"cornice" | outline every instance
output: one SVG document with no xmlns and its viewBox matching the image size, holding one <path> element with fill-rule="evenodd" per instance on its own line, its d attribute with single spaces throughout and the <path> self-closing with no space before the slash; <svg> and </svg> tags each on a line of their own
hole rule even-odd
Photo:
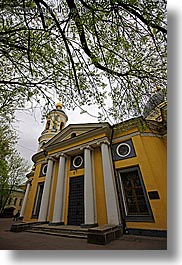
<svg viewBox="0 0 182 265">
<path fill-rule="evenodd" d="M 45 158 L 45 151 L 41 151 L 37 153 L 32 156 L 32 161 L 35 162 L 40 159 L 43 158 Z"/>
<path fill-rule="evenodd" d="M 52 151 L 60 147 L 65 147 L 68 145 L 74 145 L 80 142 L 80 141 L 88 139 L 89 137 L 93 137 L 101 133 L 105 133 L 110 139 L 111 135 L 111 126 L 110 128 L 109 124 L 104 124 L 104 126 L 96 128 L 93 129 L 83 133 L 73 138 L 70 138 L 65 140 L 59 141 L 61 142 L 53 143 L 51 144 L 52 141 L 51 140 L 45 144 L 44 148 L 46 152 Z M 57 141 L 61 136 L 64 137 L 64 135 L 56 135 L 55 139 L 55 141 L 57 137 Z M 78 127 L 74 128 L 77 129 L 77 128 Z"/>
<path fill-rule="evenodd" d="M 166 133 L 166 129 L 163 123 L 151 120 L 146 120 L 141 116 L 139 117 L 130 119 L 130 120 L 123 121 L 122 123 L 117 124 L 113 126 L 114 130 L 114 134 L 119 132 L 123 133 L 128 131 L 129 130 L 136 128 L 137 128 L 138 131 L 141 132 L 141 133 L 146 131 L 157 132 L 162 135 L 163 135 Z"/>
<path fill-rule="evenodd" d="M 92 130 L 90 130 L 75 137 L 64 140 L 54 143 L 51 144 L 51 140 L 47 142 L 44 146 L 44 151 L 41 151 L 33 155 L 32 158 L 33 162 L 35 162 L 40 159 L 45 158 L 48 154 L 50 152 L 55 150 L 59 148 L 63 149 L 59 152 L 52 153 L 51 156 L 53 156 L 58 153 L 59 154 L 60 152 L 64 154 L 74 152 L 74 150 L 80 150 L 80 148 L 84 148 L 85 146 L 92 145 L 97 143 L 97 141 L 104 139 L 110 139 L 111 137 L 112 131 L 111 126 L 107 123 L 103 123 L 105 124 L 98 124 L 100 125 L 96 128 Z M 80 143 L 81 141 L 86 140 L 91 137 L 95 137 L 101 133 L 105 133 L 105 136 L 101 138 L 97 138 L 88 142 L 89 141 L 85 141 L 85 143 Z M 60 136 L 65 136 L 60 134 L 58 138 L 56 134 L 54 141 L 58 140 Z M 72 145 L 74 147 L 69 148 L 65 148 L 68 146 Z M 77 125 L 75 125 L 75 129 L 79 129 Z"/>
<path fill-rule="evenodd" d="M 83 152 L 84 149 L 90 149 L 91 151 L 95 150 L 93 149 L 99 146 L 98 145 L 101 143 L 108 142 L 108 140 L 107 136 L 105 136 L 103 137 L 86 142 L 86 143 L 75 145 L 72 147 L 63 149 L 62 151 L 53 153 L 50 155 L 55 158 L 55 157 L 58 158 L 63 155 L 67 157 L 72 155 L 77 154 L 81 152 Z"/>
<path fill-rule="evenodd" d="M 150 137 L 163 138 L 164 136 L 160 134 L 145 132 L 143 132 L 143 133 L 138 131 L 136 132 L 130 133 L 119 137 L 113 138 L 112 143 L 113 144 L 118 142 L 119 141 L 123 141 L 136 136 L 146 137 Z"/>
</svg>

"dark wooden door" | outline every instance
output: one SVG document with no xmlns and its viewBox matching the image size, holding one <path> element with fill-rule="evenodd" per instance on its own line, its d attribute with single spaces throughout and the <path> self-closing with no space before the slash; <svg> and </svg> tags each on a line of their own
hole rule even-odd
<svg viewBox="0 0 182 265">
<path fill-rule="evenodd" d="M 70 178 L 70 182 L 69 199 L 68 218 L 68 225 L 79 225 L 84 223 L 84 176 L 77 176 L 79 177 L 74 177 Z"/>
</svg>

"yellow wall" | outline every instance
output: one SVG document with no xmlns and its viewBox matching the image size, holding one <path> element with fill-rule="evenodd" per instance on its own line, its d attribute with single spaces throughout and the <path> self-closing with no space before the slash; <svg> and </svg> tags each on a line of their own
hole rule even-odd
<svg viewBox="0 0 182 265">
<path fill-rule="evenodd" d="M 99 147 L 95 149 L 94 150 L 94 166 L 95 180 L 96 198 L 96 204 L 97 216 L 97 220 L 98 224 L 102 225 L 107 223 L 107 215 L 106 204 L 104 186 L 104 182 L 102 165 L 101 152 Z"/>
<path fill-rule="evenodd" d="M 118 161 L 115 162 L 116 170 L 134 166 L 139 166 L 145 186 L 147 192 L 157 190 L 159 194 L 160 198 L 159 200 L 149 200 L 150 205 L 153 213 L 155 222 L 127 222 L 127 228 L 136 228 L 157 229 L 166 230 L 167 226 L 167 191 L 167 185 L 166 180 L 167 182 L 166 163 L 166 147 L 162 138 L 155 137 L 151 136 L 142 136 L 139 135 L 132 137 L 132 139 L 136 153 L 136 157 Z"/>
<path fill-rule="evenodd" d="M 32 213 L 34 205 L 34 202 L 36 195 L 38 183 L 43 182 L 45 181 L 45 177 L 39 177 L 41 168 L 41 164 L 37 164 L 35 169 L 34 178 L 33 176 L 32 181 L 29 193 L 26 207 L 24 217 L 24 221 L 37 221 L 37 219 L 32 219 Z"/>
</svg>

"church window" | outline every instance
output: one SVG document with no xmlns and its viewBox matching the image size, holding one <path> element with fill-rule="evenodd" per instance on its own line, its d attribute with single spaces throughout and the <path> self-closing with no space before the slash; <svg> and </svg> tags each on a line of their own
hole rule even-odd
<svg viewBox="0 0 182 265">
<path fill-rule="evenodd" d="M 17 198 L 15 198 L 14 200 L 14 204 L 15 206 L 17 202 Z"/>
<path fill-rule="evenodd" d="M 151 210 L 147 196 L 142 178 L 139 168 L 140 167 L 134 167 L 125 169 L 119 171 L 119 177 L 120 187 L 122 195 L 123 203 L 126 219 L 127 221 L 152 220 L 152 215 Z"/>
<path fill-rule="evenodd" d="M 40 177 L 45 176 L 47 171 L 47 166 L 49 165 L 45 164 L 42 164 L 41 168 Z"/>
<path fill-rule="evenodd" d="M 54 129 L 56 129 L 57 128 L 56 123 L 54 123 L 53 128 Z"/>
<path fill-rule="evenodd" d="M 112 147 L 113 158 L 115 161 L 120 160 L 128 159 L 136 156 L 135 150 L 134 147 L 132 140 L 133 139 L 128 139 L 123 142 L 117 143 L 112 144 L 111 149 Z"/>
<path fill-rule="evenodd" d="M 32 218 L 38 218 L 39 213 L 40 209 L 41 201 L 43 192 L 44 182 L 43 184 L 42 182 L 38 184 L 36 196 L 35 200 L 34 205 L 32 216 Z"/>
<path fill-rule="evenodd" d="M 22 206 L 22 203 L 23 199 L 20 199 L 19 204 L 19 206 Z"/>
<path fill-rule="evenodd" d="M 74 131 L 71 135 L 71 139 L 72 138 L 76 137 L 76 133 Z"/>
<path fill-rule="evenodd" d="M 62 121 L 60 124 L 60 130 L 62 130 L 64 125 L 64 123 Z"/>
<path fill-rule="evenodd" d="M 126 143 L 122 143 L 118 145 L 116 149 L 116 153 L 117 151 L 118 156 L 123 157 L 125 157 L 129 155 L 131 151 L 131 148 L 129 144 Z"/>
<path fill-rule="evenodd" d="M 50 127 L 50 120 L 48 120 L 46 125 L 46 129 L 47 131 Z"/>
<path fill-rule="evenodd" d="M 82 156 L 76 156 L 73 160 L 73 166 L 76 168 L 80 167 L 80 165 L 81 167 L 83 163 L 83 159 Z"/>
<path fill-rule="evenodd" d="M 84 158 L 83 154 L 81 154 L 71 157 L 71 161 L 70 170 L 81 169 L 79 168 L 84 168 Z"/>
</svg>

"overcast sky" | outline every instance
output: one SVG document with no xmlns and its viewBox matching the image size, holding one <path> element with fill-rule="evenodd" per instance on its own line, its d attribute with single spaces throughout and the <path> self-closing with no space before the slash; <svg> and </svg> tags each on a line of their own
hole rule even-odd
<svg viewBox="0 0 182 265">
<path fill-rule="evenodd" d="M 31 165 L 33 164 L 31 159 L 32 155 L 36 153 L 38 148 L 38 139 L 45 127 L 45 119 L 43 123 L 41 123 L 41 114 L 39 109 L 38 109 L 33 113 L 25 111 L 17 111 L 16 116 L 17 121 L 15 123 L 14 127 L 18 133 L 19 137 L 18 143 L 16 147 L 22 157 L 29 161 Z M 97 119 L 92 117 L 87 114 L 80 114 L 80 110 L 79 109 L 74 111 L 67 111 L 67 110 L 63 108 L 68 117 L 68 123 L 67 121 L 66 126 L 69 124 L 86 123 L 90 122 L 88 123 L 98 122 Z M 92 107 L 91 112 L 96 114 L 96 109 Z"/>
</svg>

